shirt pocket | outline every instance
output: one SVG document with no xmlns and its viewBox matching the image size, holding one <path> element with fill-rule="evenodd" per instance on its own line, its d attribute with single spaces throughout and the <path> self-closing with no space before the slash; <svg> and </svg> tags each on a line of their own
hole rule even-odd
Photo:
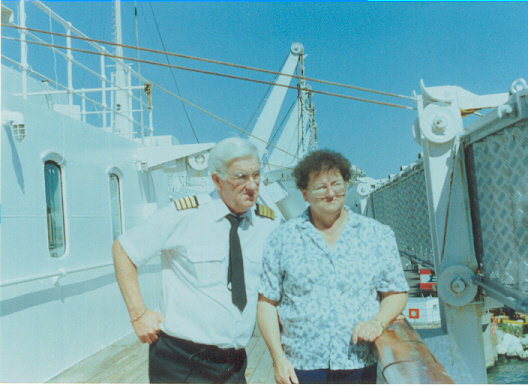
<svg viewBox="0 0 528 386">
<path fill-rule="evenodd" d="M 185 269 L 194 279 L 194 281 L 197 287 L 206 287 L 222 283 L 227 284 L 227 271 L 228 259 L 227 252 L 220 248 L 213 246 L 197 246 L 195 247 L 187 248 L 187 255 L 185 260 L 184 258 Z"/>
<path fill-rule="evenodd" d="M 261 273 L 262 273 L 263 264 L 262 260 L 262 247 L 255 245 L 248 247 L 244 248 L 243 253 L 244 270 L 245 278 L 245 282 L 247 290 L 254 291 L 256 292 L 258 288 Z"/>
</svg>

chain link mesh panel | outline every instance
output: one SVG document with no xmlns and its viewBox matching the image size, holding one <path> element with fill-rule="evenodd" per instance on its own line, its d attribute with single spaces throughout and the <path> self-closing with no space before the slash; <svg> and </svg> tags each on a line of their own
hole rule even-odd
<svg viewBox="0 0 528 386">
<path fill-rule="evenodd" d="M 434 261 L 427 202 L 426 186 L 423 169 L 408 177 L 403 177 L 376 192 L 371 193 L 375 219 L 390 226 L 395 233 L 400 252 L 414 256 L 434 266 Z"/>
<path fill-rule="evenodd" d="M 473 152 L 476 181 L 482 245 L 481 266 L 485 277 L 524 292 L 528 294 L 528 126 L 507 128 L 487 137 L 473 144 Z"/>
</svg>

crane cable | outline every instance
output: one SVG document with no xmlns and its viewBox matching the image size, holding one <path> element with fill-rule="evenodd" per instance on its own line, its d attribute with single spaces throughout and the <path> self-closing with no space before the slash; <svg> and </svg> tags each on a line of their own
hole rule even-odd
<svg viewBox="0 0 528 386">
<path fill-rule="evenodd" d="M 152 5 L 153 4 L 149 1 L 150 8 L 152 13 L 157 30 L 163 49 L 166 52 L 165 45 L 161 35 L 161 32 Z M 201 143 L 200 142 L 194 128 L 187 110 L 185 104 L 184 105 L 182 101 L 182 106 L 185 113 L 188 121 L 197 143 Z M 181 94 L 174 74 L 173 68 L 171 68 L 171 72 L 172 78 L 176 87 L 178 94 Z M 165 57 L 166 59 L 168 64 L 170 65 L 168 54 L 166 53 L 165 52 Z"/>
<path fill-rule="evenodd" d="M 302 88 L 294 86 L 283 85 L 272 82 L 262 81 L 254 79 L 235 76 L 208 71 L 195 69 L 184 67 L 138 59 L 130 57 L 119 56 L 108 53 L 103 53 L 55 45 L 39 42 L 26 41 L 26 43 L 33 44 L 79 52 L 105 56 L 106 57 L 123 60 L 127 60 L 142 63 L 183 70 L 205 74 L 218 76 L 264 84 L 272 85 L 315 93 L 325 95 L 332 96 L 359 101 L 411 110 L 416 110 L 416 108 L 384 102 L 375 101 L 363 98 L 354 97 L 345 95 L 321 91 L 308 88 Z M 20 39 L 7 37 L 2 36 L 2 39 L 17 41 L 21 41 Z M 299 78 L 298 76 L 292 75 L 287 75 L 293 78 Z"/>
<path fill-rule="evenodd" d="M 282 149 L 281 149 L 274 145 L 260 138 L 255 136 L 252 134 L 217 116 L 186 100 L 166 89 L 156 84 L 153 84 L 162 90 L 188 104 L 222 122 L 242 132 L 247 135 L 252 137 L 284 153 L 297 159 L 301 159 L 300 158 Z"/>
<path fill-rule="evenodd" d="M 139 48 L 140 50 L 148 52 L 155 53 L 189 59 L 238 68 L 278 75 L 285 75 L 278 72 L 240 65 L 224 62 L 184 55 L 145 48 Z M 318 79 L 295 75 L 289 75 L 291 78 L 304 79 L 311 82 L 315 82 L 325 84 L 368 92 L 415 101 L 418 99 L 407 96 L 379 91 L 356 86 L 352 86 Z M 68 35 L 59 33 L 46 31 L 13 25 L 3 24 L 2 22 L 2 26 L 24 30 L 41 33 L 49 34 L 87 41 L 95 43 L 112 45 L 117 46 L 117 43 L 100 40 Z M 340 97 L 367 102 L 413 110 L 417 109 L 407 106 L 396 105 L 382 102 L 373 101 L 361 98 L 342 96 L 339 94 L 327 93 L 319 91 L 314 91 L 322 94 Z M 203 71 L 188 68 L 175 66 L 174 68 L 191 71 L 201 72 Z M 137 47 L 121 44 L 122 47 L 137 50 Z M 210 74 L 230 77 L 230 76 L 216 73 L 210 73 Z M 128 60 L 137 61 L 137 59 L 129 58 L 122 58 Z M 146 63 L 155 64 L 152 61 Z M 57 46 L 57 48 L 65 48 L 63 47 Z M 102 53 L 93 53 L 100 55 Z M 250 79 L 243 79 L 250 81 Z M 114 57 L 119 59 L 119 57 Z"/>
</svg>

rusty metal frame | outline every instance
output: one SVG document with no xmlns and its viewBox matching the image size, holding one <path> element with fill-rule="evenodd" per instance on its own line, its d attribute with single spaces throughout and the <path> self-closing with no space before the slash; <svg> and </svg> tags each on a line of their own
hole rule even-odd
<svg viewBox="0 0 528 386">
<path fill-rule="evenodd" d="M 393 384 L 455 384 L 453 380 L 447 373 L 443 366 L 431 352 L 419 335 L 412 327 L 405 318 L 402 316 L 392 322 L 379 338 L 373 343 L 377 351 L 382 375 L 386 383 Z"/>
</svg>

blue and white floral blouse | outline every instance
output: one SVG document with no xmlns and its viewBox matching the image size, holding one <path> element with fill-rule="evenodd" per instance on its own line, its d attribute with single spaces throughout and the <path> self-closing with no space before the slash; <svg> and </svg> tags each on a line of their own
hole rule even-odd
<svg viewBox="0 0 528 386">
<path fill-rule="evenodd" d="M 309 208 L 300 216 L 281 225 L 269 237 L 264 250 L 263 271 L 260 281 L 259 293 L 276 302 L 282 328 L 281 335 L 283 347 L 287 357 L 296 369 L 302 370 L 325 369 L 358 369 L 373 364 L 377 361 L 372 343 L 360 342 L 355 346 L 351 340 L 353 329 L 357 322 L 370 320 L 378 311 L 380 305 L 377 292 L 407 292 L 409 288 L 405 278 L 394 234 L 390 227 L 369 218 L 355 214 L 348 209 L 348 221 L 332 252 L 309 219 Z"/>
</svg>

